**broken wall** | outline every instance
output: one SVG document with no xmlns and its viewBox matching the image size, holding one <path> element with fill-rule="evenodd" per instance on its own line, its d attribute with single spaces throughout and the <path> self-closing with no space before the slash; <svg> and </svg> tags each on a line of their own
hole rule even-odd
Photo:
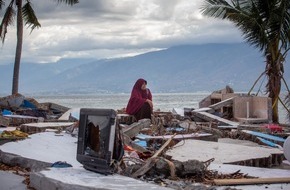
<svg viewBox="0 0 290 190">
<path fill-rule="evenodd" d="M 270 122 L 271 120 L 271 115 L 272 111 L 271 104 L 271 99 L 267 97 L 261 97 L 253 96 L 255 97 L 249 96 L 247 97 L 243 96 L 239 96 L 234 98 L 233 103 L 233 116 L 236 120 L 244 122 L 252 122 L 250 123 L 257 122 Z"/>
</svg>

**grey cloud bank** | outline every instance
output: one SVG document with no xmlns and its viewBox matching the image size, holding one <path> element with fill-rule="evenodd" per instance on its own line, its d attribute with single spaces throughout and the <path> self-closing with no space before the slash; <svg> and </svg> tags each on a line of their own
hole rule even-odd
<svg viewBox="0 0 290 190">
<path fill-rule="evenodd" d="M 239 32 L 231 23 L 201 16 L 199 9 L 203 0 L 168 0 L 164 1 L 158 0 L 101 0 L 97 1 L 81 0 L 79 4 L 72 6 L 61 4 L 57 5 L 56 1 L 50 0 L 43 0 L 39 1 L 33 0 L 32 3 L 42 27 L 30 33 L 30 29 L 25 29 L 23 47 L 22 62 L 34 62 L 38 63 L 55 62 L 62 58 L 98 58 L 96 59 L 130 56 L 154 50 L 162 49 L 183 44 L 195 44 L 227 42 L 241 42 L 242 38 Z M 0 64 L 10 64 L 14 62 L 14 57 L 16 40 L 15 25 L 9 28 L 5 43 L 2 47 L 0 53 Z"/>
</svg>

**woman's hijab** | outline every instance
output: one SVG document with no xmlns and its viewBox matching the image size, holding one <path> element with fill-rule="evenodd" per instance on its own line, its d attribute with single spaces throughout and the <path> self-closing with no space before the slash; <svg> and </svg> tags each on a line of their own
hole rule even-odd
<svg viewBox="0 0 290 190">
<path fill-rule="evenodd" d="M 142 90 L 142 88 L 141 88 L 144 83 L 147 84 L 147 81 L 141 78 L 139 79 L 138 79 L 133 87 L 129 101 L 127 105 L 126 112 L 126 113 L 134 115 L 137 111 L 138 112 L 143 105 L 146 101 L 146 99 L 148 99 L 152 100 L 152 95 L 149 89 Z"/>
</svg>

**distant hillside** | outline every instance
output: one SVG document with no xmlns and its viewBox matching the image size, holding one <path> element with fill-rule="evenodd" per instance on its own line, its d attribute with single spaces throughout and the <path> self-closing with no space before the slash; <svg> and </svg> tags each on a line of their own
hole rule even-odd
<svg viewBox="0 0 290 190">
<path fill-rule="evenodd" d="M 79 59 L 62 60 L 56 63 L 47 64 L 25 63 L 21 65 L 20 93 L 84 93 L 121 92 L 128 93 L 137 79 L 141 77 L 148 81 L 148 87 L 154 92 L 186 92 L 211 91 L 223 88 L 228 84 L 236 91 L 248 91 L 260 74 L 264 71 L 265 63 L 261 53 L 246 44 L 238 43 L 236 44 L 216 44 L 194 45 L 185 45 L 173 47 L 165 50 L 151 52 L 132 57 L 107 60 Z M 11 89 L 12 69 L 12 65 L 0 65 L 1 84 L 0 82 L 1 93 L 10 93 Z M 286 64 L 285 73 L 286 80 L 290 82 L 289 68 L 289 64 Z"/>
</svg>

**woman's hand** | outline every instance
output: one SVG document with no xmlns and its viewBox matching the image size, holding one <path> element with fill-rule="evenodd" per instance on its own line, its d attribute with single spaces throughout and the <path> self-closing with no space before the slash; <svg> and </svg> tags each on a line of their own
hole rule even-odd
<svg viewBox="0 0 290 190">
<path fill-rule="evenodd" d="M 151 109 L 153 109 L 153 102 L 151 100 L 147 99 L 146 98 L 146 102 L 150 105 Z"/>
</svg>

